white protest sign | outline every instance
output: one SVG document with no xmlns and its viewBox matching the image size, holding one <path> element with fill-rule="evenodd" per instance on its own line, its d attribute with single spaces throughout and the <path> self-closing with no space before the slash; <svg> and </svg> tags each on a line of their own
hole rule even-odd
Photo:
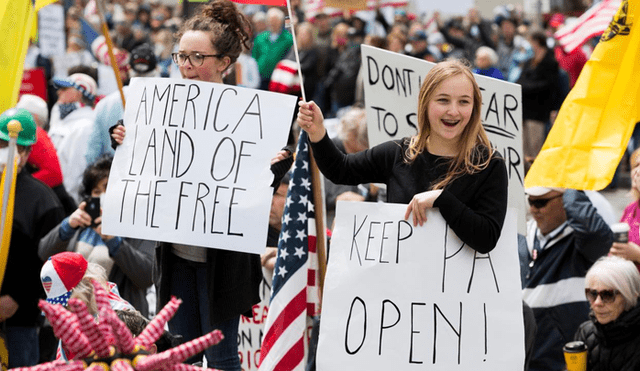
<svg viewBox="0 0 640 371">
<path fill-rule="evenodd" d="M 259 304 L 254 304 L 252 308 L 252 319 L 242 315 L 241 317 L 237 335 L 238 351 L 243 371 L 259 370 L 261 354 L 260 351 L 262 342 L 264 335 L 264 327 L 268 312 L 268 307 L 271 294 L 271 286 L 264 277 L 260 285 L 260 296 L 261 300 Z"/>
<path fill-rule="evenodd" d="M 106 234 L 255 253 L 262 253 L 265 247 L 272 194 L 270 160 L 286 143 L 297 97 L 258 90 L 190 80 L 157 78 L 133 78 L 128 89 L 124 121 L 127 132 L 124 143 L 117 149 L 108 181 L 107 202 L 103 207 L 103 230 Z"/>
<path fill-rule="evenodd" d="M 389 140 L 412 136 L 417 133 L 417 114 L 418 98 L 423 78 L 434 65 L 430 62 L 368 46 L 362 44 L 362 60 L 364 71 L 364 87 L 369 143 L 370 147 Z M 522 109 L 520 85 L 482 76 L 474 75 L 482 92 L 482 121 L 489 138 L 505 160 L 509 179 L 509 206 L 518 209 L 518 232 L 526 235 L 526 210 L 524 192 L 524 175 L 522 143 Z"/>
<path fill-rule="evenodd" d="M 65 43 L 66 45 L 65 28 L 64 9 L 62 5 L 58 4 L 51 4 L 44 7 L 38 11 L 38 32 L 39 46 L 41 54 L 46 57 L 52 57 L 56 55 L 64 54 L 66 50 Z"/>
<path fill-rule="evenodd" d="M 524 362 L 524 329 L 514 210 L 509 208 L 498 246 L 488 254 L 481 254 L 464 245 L 448 227 L 437 209 L 428 210 L 426 225 L 415 227 L 403 219 L 407 205 L 357 202 L 338 202 L 336 219 L 324 288 L 323 305 L 317 361 L 318 370 L 478 370 L 522 370 Z"/>
</svg>

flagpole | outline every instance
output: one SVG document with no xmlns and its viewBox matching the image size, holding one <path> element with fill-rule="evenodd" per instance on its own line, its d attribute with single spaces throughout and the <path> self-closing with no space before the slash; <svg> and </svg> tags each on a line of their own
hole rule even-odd
<svg viewBox="0 0 640 371">
<path fill-rule="evenodd" d="M 113 44 L 111 38 L 109 34 L 108 26 L 105 17 L 105 10 L 103 0 L 96 0 L 96 3 L 101 25 L 101 30 L 105 39 L 107 46 L 110 62 L 115 75 L 118 88 L 121 97 L 123 109 L 125 106 L 125 98 L 123 90 L 123 85 L 122 80 L 118 66 L 115 56 L 113 52 Z"/>
<path fill-rule="evenodd" d="M 313 193 L 316 218 L 315 216 L 317 242 L 316 245 L 319 264 L 319 283 L 320 299 L 322 297 L 326 267 L 326 240 L 324 204 L 324 190 L 322 176 L 318 168 L 311 150 L 310 161 L 310 169 L 312 181 Z M 304 86 L 300 60 L 299 56 L 290 0 L 286 0 L 287 8 L 290 22 L 289 23 L 292 35 L 294 52 L 296 60 L 300 82 L 301 93 L 303 101 L 307 102 Z M 323 303 L 320 300 L 320 305 Z"/>
<path fill-rule="evenodd" d="M 2 175 L 4 179 L 2 191 L 2 202 L 0 214 L 0 242 L 4 241 L 4 233 L 11 233 L 10 229 L 7 231 L 5 223 L 7 218 L 8 208 L 10 197 L 15 168 L 14 164 L 15 160 L 16 144 L 19 132 L 22 131 L 22 126 L 18 120 L 11 120 L 7 126 L 9 133 L 9 148 L 6 165 Z M 0 243 L 0 247 L 5 247 L 8 251 L 3 251 L 0 255 L 0 288 L 2 286 L 6 265 L 6 261 L 8 254 L 9 245 L 5 245 Z"/>
</svg>

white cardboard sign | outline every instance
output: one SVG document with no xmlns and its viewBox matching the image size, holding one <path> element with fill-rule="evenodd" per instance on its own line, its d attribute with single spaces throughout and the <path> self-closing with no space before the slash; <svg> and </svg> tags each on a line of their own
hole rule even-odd
<svg viewBox="0 0 640 371">
<path fill-rule="evenodd" d="M 370 147 L 386 141 L 411 136 L 417 134 L 417 109 L 419 92 L 422 84 L 422 79 L 435 64 L 423 60 L 391 52 L 362 44 L 362 60 L 364 71 L 364 86 L 369 142 Z M 482 92 L 483 102 L 482 116 L 483 124 L 490 140 L 504 158 L 509 178 L 509 206 L 518 209 L 518 232 L 526 235 L 526 208 L 524 194 L 524 173 L 522 143 L 522 106 L 520 85 L 475 74 L 476 80 Z"/>
<path fill-rule="evenodd" d="M 378 203 L 339 202 L 337 206 L 336 227 L 333 234 L 324 289 L 318 356 L 318 370 L 479 370 L 521 370 L 524 363 L 524 329 L 514 210 L 509 208 L 501 236 L 495 249 L 488 254 L 480 254 L 463 244 L 448 226 L 437 209 L 428 210 L 428 221 L 421 227 L 415 227 L 403 219 L 407 205 Z"/>
<path fill-rule="evenodd" d="M 124 120 L 127 131 L 124 143 L 118 147 L 110 173 L 107 194 L 107 204 L 103 206 L 103 231 L 107 234 L 262 254 L 265 246 L 272 195 L 270 161 L 286 143 L 296 101 L 294 96 L 219 84 L 180 79 L 138 78 L 131 81 L 128 92 Z"/>
</svg>

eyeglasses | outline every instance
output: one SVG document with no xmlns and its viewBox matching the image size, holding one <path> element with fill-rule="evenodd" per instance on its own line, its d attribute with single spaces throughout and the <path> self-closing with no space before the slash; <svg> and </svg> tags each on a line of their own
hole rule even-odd
<svg viewBox="0 0 640 371">
<path fill-rule="evenodd" d="M 604 290 L 599 291 L 587 288 L 585 290 L 585 294 L 590 303 L 594 303 L 599 295 L 602 302 L 605 303 L 611 303 L 615 301 L 616 297 L 620 292 L 614 289 Z"/>
<path fill-rule="evenodd" d="M 542 199 L 533 199 L 529 197 L 528 200 L 528 204 L 529 202 L 530 206 L 534 207 L 538 209 L 544 208 L 550 201 L 556 198 L 562 197 L 562 194 L 553 197 Z"/>
<path fill-rule="evenodd" d="M 205 58 L 210 57 L 221 58 L 225 55 L 221 54 L 205 54 L 195 53 L 191 54 L 179 53 L 172 53 L 172 57 L 174 62 L 180 66 L 182 66 L 188 61 L 193 66 L 202 66 Z"/>
</svg>

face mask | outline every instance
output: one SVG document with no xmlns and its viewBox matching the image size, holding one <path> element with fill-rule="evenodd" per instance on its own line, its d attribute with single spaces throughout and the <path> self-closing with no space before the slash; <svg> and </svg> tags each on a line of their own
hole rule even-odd
<svg viewBox="0 0 640 371">
<path fill-rule="evenodd" d="M 60 117 L 61 120 L 68 116 L 71 113 L 76 110 L 79 106 L 78 102 L 74 102 L 70 103 L 59 103 L 59 107 Z"/>
</svg>

